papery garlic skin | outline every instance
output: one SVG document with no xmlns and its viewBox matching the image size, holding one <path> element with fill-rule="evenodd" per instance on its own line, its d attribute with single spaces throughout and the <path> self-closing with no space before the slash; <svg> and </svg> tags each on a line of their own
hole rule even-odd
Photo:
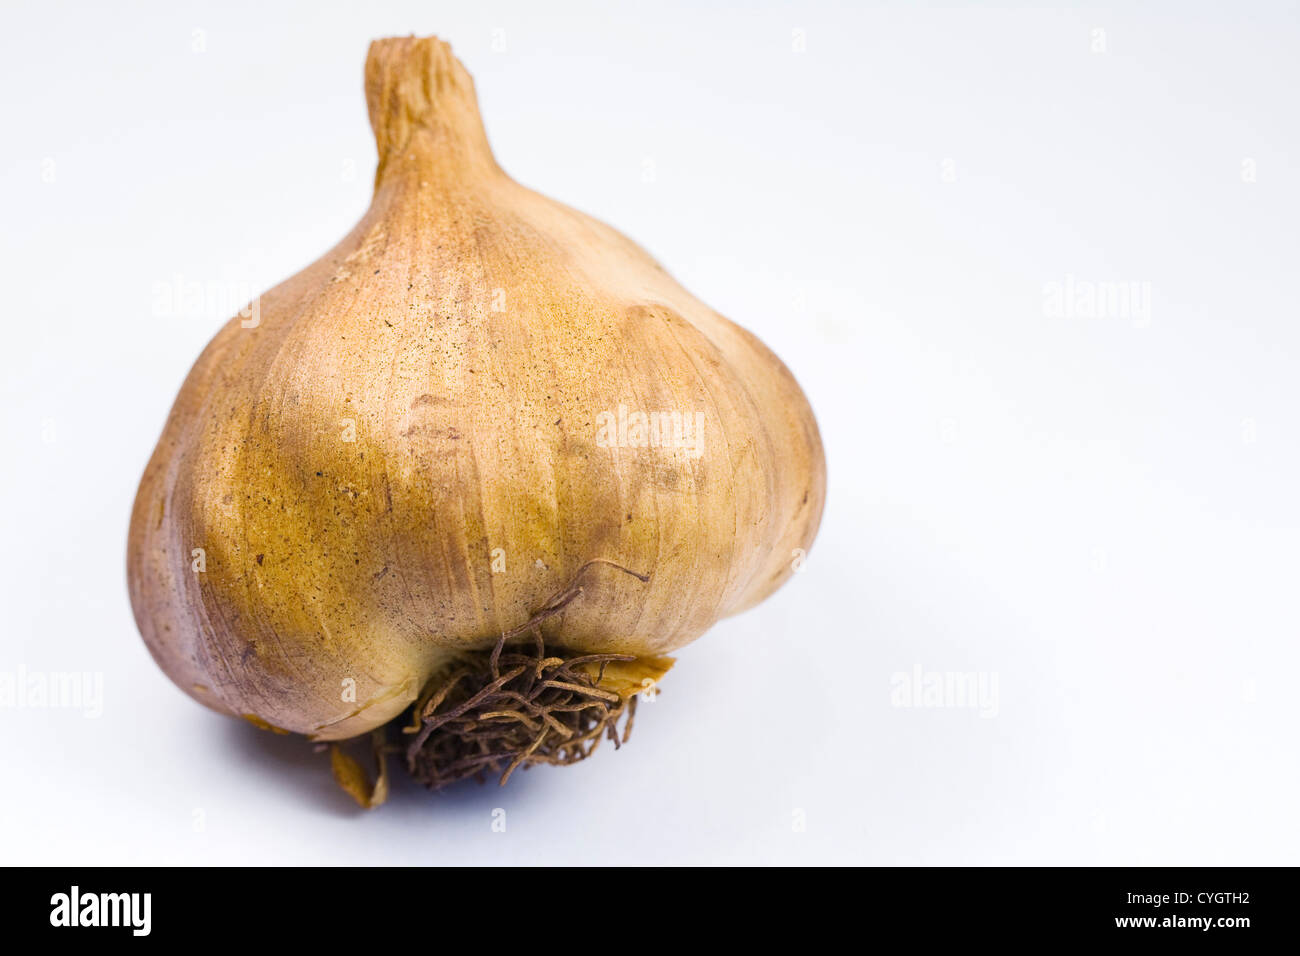
<svg viewBox="0 0 1300 956">
<path fill-rule="evenodd" d="M 817 532 L 825 494 L 824 452 L 812 410 L 789 371 L 757 338 L 697 301 L 638 246 L 609 227 L 517 184 L 501 171 L 488 148 L 470 77 L 445 44 L 433 38 L 376 40 L 366 64 L 367 100 L 380 154 L 373 205 L 352 232 L 323 258 L 261 297 L 256 322 L 233 318 L 205 349 L 182 387 L 138 492 L 129 535 L 128 577 L 137 624 L 154 658 L 177 684 L 209 707 L 323 739 L 347 738 L 383 725 L 410 704 L 426 681 L 458 650 L 490 648 L 502 632 L 521 625 L 589 560 L 603 558 L 650 576 L 648 584 L 605 567 L 585 571 L 583 595 L 542 626 L 548 641 L 579 652 L 660 655 L 691 642 L 719 619 L 754 605 L 782 584 Z M 599 424 L 620 408 L 703 416 L 698 448 L 598 441 Z"/>
</svg>

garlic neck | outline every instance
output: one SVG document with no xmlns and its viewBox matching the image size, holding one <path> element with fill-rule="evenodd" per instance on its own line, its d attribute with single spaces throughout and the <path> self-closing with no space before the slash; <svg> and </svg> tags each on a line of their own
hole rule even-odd
<svg viewBox="0 0 1300 956">
<path fill-rule="evenodd" d="M 365 88 L 370 121 L 375 134 L 379 157 L 375 189 L 399 172 L 420 177 L 502 173 L 491 152 L 480 115 L 472 78 L 453 54 L 449 45 L 434 37 L 382 38 L 371 43 L 365 67 Z"/>
</svg>

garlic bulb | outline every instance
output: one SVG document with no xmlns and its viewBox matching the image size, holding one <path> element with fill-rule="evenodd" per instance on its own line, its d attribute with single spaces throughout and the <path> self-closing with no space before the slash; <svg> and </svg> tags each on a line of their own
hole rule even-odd
<svg viewBox="0 0 1300 956">
<path fill-rule="evenodd" d="M 130 526 L 128 574 L 136 622 L 153 657 L 176 684 L 212 709 L 322 740 L 348 739 L 389 723 L 467 655 L 491 653 L 504 634 L 562 649 L 557 661 L 594 653 L 635 659 L 586 664 L 591 680 L 624 699 L 667 669 L 666 653 L 693 641 L 719 619 L 759 603 L 785 580 L 817 531 L 825 492 L 824 454 L 812 411 L 790 372 L 757 338 L 697 301 L 639 247 L 609 227 L 515 183 L 499 168 L 487 144 L 470 75 L 437 38 L 400 38 L 371 44 L 364 87 L 380 156 L 372 205 L 353 231 L 321 259 L 275 288 L 218 332 L 187 377 L 141 483 Z"/>
</svg>

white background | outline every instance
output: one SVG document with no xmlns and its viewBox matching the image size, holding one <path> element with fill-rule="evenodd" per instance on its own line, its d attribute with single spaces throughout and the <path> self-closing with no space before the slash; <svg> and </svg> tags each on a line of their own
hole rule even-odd
<svg viewBox="0 0 1300 956">
<path fill-rule="evenodd" d="M 1300 184 L 1296 8 L 1263 3 L 917 9 L 860 4 L 212 3 L 10 3 L 0 37 L 0 261 L 4 279 L 0 496 L 0 672 L 101 672 L 103 716 L 65 709 L 0 708 L 0 861 L 7 863 L 622 863 L 1155 864 L 1298 863 L 1297 648 Z M 687 648 L 628 746 L 568 770 L 537 769 L 510 782 L 431 795 L 407 784 L 378 812 L 357 812 L 310 747 L 207 712 L 169 685 L 136 635 L 124 584 L 125 532 L 137 481 L 188 366 L 233 308 L 221 289 L 263 290 L 317 258 L 364 213 L 375 160 L 360 77 L 371 38 L 411 32 L 448 38 L 475 77 L 490 138 L 501 164 L 520 181 L 608 221 L 642 243 L 700 298 L 759 334 L 791 367 L 812 399 L 828 450 L 830 501 L 807 568 L 770 600 Z M 915 670 L 996 678 L 996 707 L 897 707 L 895 675 Z M 1141 314 L 1059 315 L 1048 293 L 1071 276 L 1076 283 L 1136 283 L 1151 294 Z M 202 283 L 219 301 L 166 304 L 181 283 Z M 493 808 L 506 809 L 507 832 L 491 831 Z"/>
</svg>

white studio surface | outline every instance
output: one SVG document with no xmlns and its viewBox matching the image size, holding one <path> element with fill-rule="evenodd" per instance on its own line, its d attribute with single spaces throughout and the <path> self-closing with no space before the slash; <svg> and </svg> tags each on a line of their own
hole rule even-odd
<svg viewBox="0 0 1300 956">
<path fill-rule="evenodd" d="M 1285 4 L 971 9 L 836 4 L 224 3 L 11 3 L 0 39 L 0 217 L 5 291 L 0 489 L 0 675 L 92 673 L 103 693 L 89 708 L 0 707 L 0 862 L 16 864 L 466 863 L 1295 864 L 1300 767 L 1292 677 L 1299 673 L 1300 326 L 1295 289 L 1300 211 L 1299 15 Z M 627 747 L 566 770 L 541 768 L 496 785 L 430 795 L 404 784 L 380 811 L 357 812 L 307 745 L 206 712 L 165 680 L 135 632 L 124 581 L 125 533 L 136 485 L 182 378 L 206 342 L 243 301 L 316 260 L 366 209 L 375 160 L 360 81 L 370 39 L 412 33 L 447 38 L 475 78 L 489 136 L 500 163 L 516 180 L 605 220 L 647 247 L 694 295 L 758 334 L 796 374 L 817 412 L 828 455 L 829 495 L 820 535 L 804 570 L 768 601 L 687 647 Z M 971 707 L 942 690 L 960 674 L 976 689 Z"/>
</svg>

